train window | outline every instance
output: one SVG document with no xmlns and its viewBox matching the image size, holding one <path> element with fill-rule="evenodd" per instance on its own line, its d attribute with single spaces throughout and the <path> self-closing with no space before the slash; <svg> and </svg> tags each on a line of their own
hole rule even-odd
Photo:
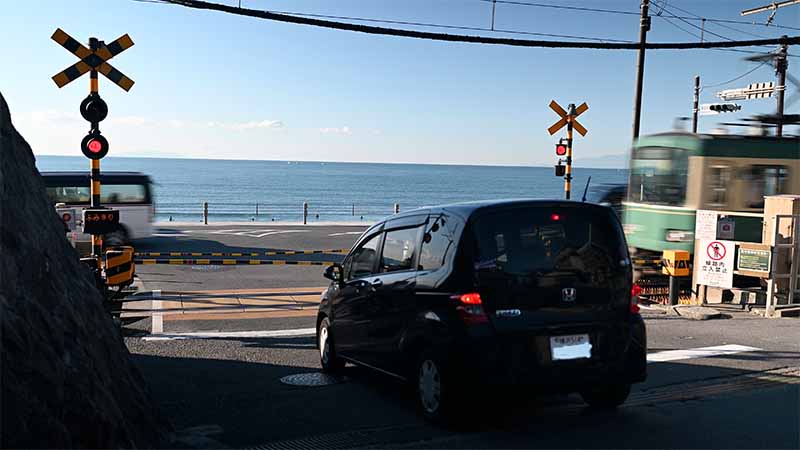
<svg viewBox="0 0 800 450">
<path fill-rule="evenodd" d="M 729 189 L 730 177 L 730 168 L 725 166 L 712 166 L 709 171 L 709 176 L 707 185 L 709 190 L 709 195 L 706 203 L 711 206 L 724 206 L 727 202 L 727 190 Z"/>
<path fill-rule="evenodd" d="M 651 147 L 635 148 L 631 163 L 630 185 L 628 193 L 630 201 L 655 204 L 676 205 L 681 205 L 685 202 L 688 168 L 688 155 L 685 150 L 673 148 Z"/>
<path fill-rule="evenodd" d="M 784 166 L 754 165 L 745 171 L 744 178 L 747 183 L 746 197 L 745 203 L 748 208 L 764 208 L 764 196 L 786 193 L 787 187 L 788 169 Z"/>
</svg>

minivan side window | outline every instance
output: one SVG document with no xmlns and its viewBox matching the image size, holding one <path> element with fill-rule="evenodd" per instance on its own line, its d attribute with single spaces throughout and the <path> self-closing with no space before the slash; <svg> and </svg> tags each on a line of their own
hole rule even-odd
<svg viewBox="0 0 800 450">
<path fill-rule="evenodd" d="M 378 252 L 378 245 L 380 241 L 381 234 L 379 233 L 367 241 L 354 251 L 345 266 L 345 272 L 344 276 L 345 280 L 349 280 L 362 277 L 367 276 L 373 273 L 374 264 L 377 258 Z"/>
<path fill-rule="evenodd" d="M 445 226 L 450 219 L 445 215 L 441 215 L 432 220 L 426 227 L 425 233 L 423 236 L 418 266 L 418 270 L 434 270 L 443 266 L 447 255 L 450 250 L 455 248 L 452 230 Z"/>
<path fill-rule="evenodd" d="M 388 231 L 385 236 L 381 262 L 381 272 L 389 272 L 409 270 L 413 269 L 414 260 L 416 249 L 417 239 L 419 232 L 419 227 Z"/>
</svg>

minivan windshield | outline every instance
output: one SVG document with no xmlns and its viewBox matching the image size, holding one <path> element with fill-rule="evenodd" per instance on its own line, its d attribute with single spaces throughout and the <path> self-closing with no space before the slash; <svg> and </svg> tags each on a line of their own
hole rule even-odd
<svg viewBox="0 0 800 450">
<path fill-rule="evenodd" d="M 476 243 L 474 267 L 477 272 L 500 272 L 512 275 L 532 276 L 554 274 L 558 272 L 579 273 L 592 279 L 605 278 L 612 272 L 617 272 L 626 268 L 627 260 L 624 237 L 610 210 L 592 207 L 529 207 L 494 211 L 480 216 L 475 220 L 474 226 Z"/>
</svg>

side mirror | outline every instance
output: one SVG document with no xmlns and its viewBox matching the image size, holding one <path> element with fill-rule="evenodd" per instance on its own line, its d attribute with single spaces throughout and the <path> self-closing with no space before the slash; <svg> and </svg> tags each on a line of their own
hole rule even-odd
<svg viewBox="0 0 800 450">
<path fill-rule="evenodd" d="M 342 266 L 338 264 L 334 264 L 327 267 L 322 275 L 326 278 L 339 283 L 343 282 L 343 273 Z"/>
</svg>

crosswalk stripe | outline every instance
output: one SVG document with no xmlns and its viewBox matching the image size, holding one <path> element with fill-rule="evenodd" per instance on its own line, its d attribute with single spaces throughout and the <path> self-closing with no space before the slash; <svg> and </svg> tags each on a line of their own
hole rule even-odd
<svg viewBox="0 0 800 450">
<path fill-rule="evenodd" d="M 187 339 L 213 339 L 236 338 L 256 338 L 313 336 L 317 333 L 315 328 L 304 328 L 300 329 L 278 330 L 256 331 L 215 332 L 190 332 L 182 333 L 160 334 L 143 337 L 143 340 L 148 341 L 180 340 Z"/>
<path fill-rule="evenodd" d="M 647 359 L 648 363 L 663 362 L 718 356 L 749 352 L 761 351 L 763 349 L 735 344 L 726 345 L 688 349 L 663 351 L 648 354 Z"/>
</svg>

